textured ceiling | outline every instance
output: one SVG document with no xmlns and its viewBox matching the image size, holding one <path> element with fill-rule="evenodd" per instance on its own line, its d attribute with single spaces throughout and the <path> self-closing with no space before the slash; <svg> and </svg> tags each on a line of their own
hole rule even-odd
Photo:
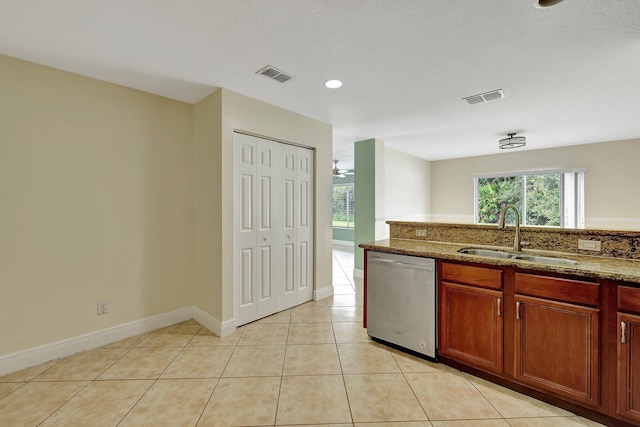
<svg viewBox="0 0 640 427">
<path fill-rule="evenodd" d="M 334 126 L 334 153 L 342 168 L 353 166 L 353 141 L 377 137 L 391 147 L 431 160 L 497 153 L 497 141 L 511 131 L 528 137 L 525 150 L 640 137 L 640 0 L 566 0 L 553 8 L 537 9 L 533 0 L 89 0 L 0 0 L 0 53 L 188 102 L 196 102 L 220 86 L 322 121 Z M 254 73 L 268 63 L 297 77 L 283 85 Z M 471 107 L 461 98 L 503 88 L 506 98 Z M 345 81 L 342 89 L 328 90 L 322 83 L 332 77 Z"/>
</svg>

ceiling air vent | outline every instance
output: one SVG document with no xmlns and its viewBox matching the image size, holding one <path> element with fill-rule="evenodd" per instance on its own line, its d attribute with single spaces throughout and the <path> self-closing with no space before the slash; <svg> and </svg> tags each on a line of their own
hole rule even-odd
<svg viewBox="0 0 640 427">
<path fill-rule="evenodd" d="M 471 105 L 477 104 L 494 100 L 503 98 L 505 97 L 504 93 L 501 89 L 488 92 L 463 98 L 465 100 Z"/>
<path fill-rule="evenodd" d="M 272 79 L 281 83 L 285 83 L 294 78 L 294 76 L 288 74 L 269 65 L 256 72 L 256 74 L 262 75 Z"/>
</svg>

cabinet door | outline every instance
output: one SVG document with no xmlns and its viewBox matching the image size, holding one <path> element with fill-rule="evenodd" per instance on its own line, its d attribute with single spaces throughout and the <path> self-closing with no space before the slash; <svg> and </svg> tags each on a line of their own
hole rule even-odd
<svg viewBox="0 0 640 427">
<path fill-rule="evenodd" d="M 617 410 L 618 414 L 635 420 L 640 422 L 640 316 L 618 313 L 618 352 L 618 387 Z"/>
<path fill-rule="evenodd" d="M 599 371 L 598 367 L 599 355 L 599 310 L 597 309 L 543 299 L 516 295 L 515 300 L 516 308 L 515 343 L 514 347 L 516 380 L 594 406 L 599 406 Z"/>
<path fill-rule="evenodd" d="M 439 354 L 462 363 L 495 373 L 503 373 L 503 337 L 502 292 L 447 282 L 441 282 L 441 300 L 439 330 Z"/>
</svg>

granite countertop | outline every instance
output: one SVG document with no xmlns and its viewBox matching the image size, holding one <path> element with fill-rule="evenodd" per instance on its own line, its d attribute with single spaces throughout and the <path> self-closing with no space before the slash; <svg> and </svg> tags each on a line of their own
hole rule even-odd
<svg viewBox="0 0 640 427">
<path fill-rule="evenodd" d="M 391 253 L 479 263 L 498 266 L 506 266 L 580 276 L 638 283 L 640 284 L 640 260 L 618 258 L 587 256 L 549 251 L 528 250 L 524 249 L 522 253 L 549 257 L 559 257 L 579 261 L 578 265 L 554 265 L 541 262 L 533 262 L 524 260 L 497 258 L 458 253 L 461 248 L 474 247 L 512 252 L 512 248 L 480 245 L 401 239 L 387 239 L 373 242 L 359 244 L 361 248 Z"/>
</svg>

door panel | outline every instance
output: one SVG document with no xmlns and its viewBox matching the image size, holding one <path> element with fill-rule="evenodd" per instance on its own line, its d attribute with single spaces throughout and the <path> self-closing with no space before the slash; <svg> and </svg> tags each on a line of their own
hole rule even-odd
<svg viewBox="0 0 640 427">
<path fill-rule="evenodd" d="M 517 380 L 594 406 L 599 404 L 599 371 L 598 367 L 599 357 L 599 309 L 592 308 L 538 298 L 516 295 L 515 300 L 516 305 L 515 352 L 515 376 Z"/>
<path fill-rule="evenodd" d="M 284 255 L 281 261 L 283 270 L 284 282 L 284 286 L 280 293 L 278 301 L 278 310 L 283 310 L 295 306 L 297 302 L 296 292 L 298 272 L 298 255 L 296 252 L 296 246 L 297 216 L 299 211 L 298 204 L 298 197 L 296 183 L 297 178 L 296 147 L 282 144 L 281 147 L 283 185 L 282 212 L 281 212 L 283 224 L 281 232 Z"/>
<path fill-rule="evenodd" d="M 260 263 L 261 267 L 260 271 L 261 275 L 260 290 L 261 301 L 264 301 L 272 297 L 271 270 L 271 246 L 261 247 Z"/>
<path fill-rule="evenodd" d="M 297 298 L 296 302 L 299 304 L 313 299 L 313 212 L 314 208 L 313 201 L 313 151 L 305 148 L 297 148 L 297 157 L 299 167 L 297 172 L 298 192 L 298 205 L 296 234 L 297 250 L 297 269 L 298 277 Z"/>
<path fill-rule="evenodd" d="M 294 254 L 295 250 L 293 244 L 284 244 L 284 273 L 285 277 L 284 284 L 284 295 L 292 294 L 294 291 L 294 280 L 295 282 L 294 273 Z"/>
<path fill-rule="evenodd" d="M 235 308 L 237 312 L 236 317 L 242 321 L 250 321 L 257 309 L 255 298 L 257 287 L 256 277 L 257 273 L 256 241 L 257 237 L 256 220 L 257 209 L 256 204 L 256 147 L 254 138 L 243 135 L 239 138 L 234 140 L 234 153 L 238 160 L 235 165 L 237 169 L 236 174 L 238 178 L 234 180 L 234 209 L 239 223 L 234 234 L 235 239 L 234 268 L 234 297 L 238 302 Z"/>
<path fill-rule="evenodd" d="M 284 206 L 283 210 L 284 216 L 284 229 L 292 230 L 295 226 L 294 217 L 295 219 L 294 206 L 294 179 L 287 179 L 284 183 Z"/>
<path fill-rule="evenodd" d="M 253 274 L 253 248 L 247 248 L 242 250 L 241 255 L 241 281 L 242 285 L 241 302 L 242 306 L 250 305 L 254 303 L 253 290 L 254 285 Z"/>
<path fill-rule="evenodd" d="M 279 144 L 272 141 L 255 138 L 258 157 L 256 169 L 257 183 L 257 189 L 258 193 L 256 197 L 257 210 L 256 215 L 259 228 L 257 235 L 258 257 L 256 271 L 258 275 L 255 292 L 259 297 L 253 320 L 269 315 L 277 311 L 277 301 L 273 287 L 278 280 L 278 269 L 273 267 L 273 263 L 277 256 L 277 219 L 274 215 L 275 208 L 273 201 L 277 196 L 277 191 L 274 191 L 273 185 L 278 176 L 276 151 Z"/>
<path fill-rule="evenodd" d="M 260 230 L 271 230 L 271 200 L 272 196 L 271 191 L 271 176 L 260 176 Z"/>
</svg>

